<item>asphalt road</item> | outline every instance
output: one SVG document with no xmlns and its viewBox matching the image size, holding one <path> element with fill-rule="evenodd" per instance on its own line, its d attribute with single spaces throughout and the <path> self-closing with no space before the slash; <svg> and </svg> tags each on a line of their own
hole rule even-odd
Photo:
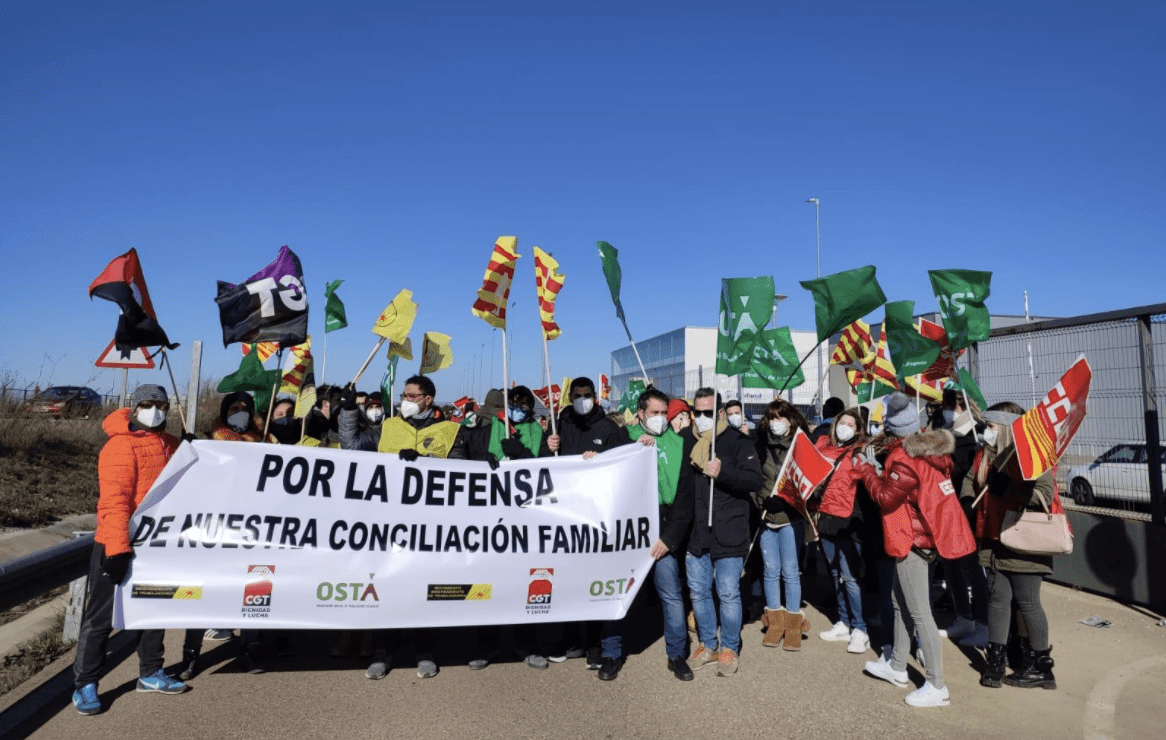
<svg viewBox="0 0 1166 740">
<path fill-rule="evenodd" d="M 799 654 L 761 647 L 760 624 L 746 626 L 739 674 L 720 679 L 710 667 L 697 672 L 695 682 L 680 683 L 666 671 L 663 641 L 650 631 L 632 642 L 634 651 L 617 680 L 603 683 L 578 659 L 540 671 L 517 662 L 497 663 L 478 673 L 454 662 L 466 658 L 455 634 L 444 643 L 443 670 L 432 679 L 419 679 L 412 665 L 395 665 L 384 681 L 366 680 L 364 659 L 328 657 L 334 633 L 298 633 L 296 657 L 270 659 L 270 671 L 260 676 L 237 672 L 230 662 L 235 645 L 207 644 L 206 667 L 183 696 L 135 693 L 136 656 L 119 662 L 100 686 L 108 711 L 96 717 L 82 717 L 63 701 L 46 708 L 30 738 L 103 740 L 219 738 L 408 738 L 448 740 L 459 738 L 735 738 L 988 740 L 994 738 L 1166 738 L 1162 693 L 1166 683 L 1166 630 L 1154 615 L 1095 596 L 1045 583 L 1043 595 L 1050 622 L 1058 690 L 982 689 L 972 654 L 945 640 L 944 659 L 952 706 L 918 710 L 902 703 L 907 691 L 862 674 L 862 665 L 876 654 L 850 655 L 842 643 L 824 643 L 815 634 L 830 625 L 818 611 L 808 608 L 812 634 Z M 182 632 L 169 633 L 166 653 L 172 663 L 180 653 Z M 1111 620 L 1114 626 L 1099 630 L 1078 623 L 1092 614 Z M 914 663 L 909 670 L 917 685 L 924 679 Z"/>
</svg>

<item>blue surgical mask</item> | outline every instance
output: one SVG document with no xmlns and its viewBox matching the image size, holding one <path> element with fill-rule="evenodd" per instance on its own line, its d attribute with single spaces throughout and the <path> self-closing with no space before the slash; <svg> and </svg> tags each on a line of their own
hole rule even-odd
<svg viewBox="0 0 1166 740">
<path fill-rule="evenodd" d="M 509 420 L 513 423 L 522 423 L 526 421 L 529 413 L 526 409 L 511 407 L 508 411 Z"/>
</svg>

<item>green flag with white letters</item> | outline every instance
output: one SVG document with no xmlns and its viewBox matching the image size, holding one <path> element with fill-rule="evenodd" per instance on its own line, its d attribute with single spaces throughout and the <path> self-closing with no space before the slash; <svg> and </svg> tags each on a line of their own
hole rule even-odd
<svg viewBox="0 0 1166 740">
<path fill-rule="evenodd" d="M 771 389 L 775 390 L 796 388 L 805 382 L 805 376 L 799 365 L 799 358 L 788 326 L 773 329 L 767 328 L 762 331 L 754 347 L 751 366 L 749 370 L 742 373 L 742 387 L 747 388 Z"/>
<path fill-rule="evenodd" d="M 716 356 L 715 372 L 726 375 L 736 375 L 751 369 L 754 347 L 762 331 L 771 318 L 775 300 L 774 283 L 771 276 L 764 277 L 723 279 L 722 285 Z"/>
<path fill-rule="evenodd" d="M 969 347 L 973 343 L 989 338 L 991 327 L 990 314 L 984 302 L 990 295 L 991 272 L 957 269 L 929 270 L 929 276 L 951 348 L 956 351 Z"/>
</svg>

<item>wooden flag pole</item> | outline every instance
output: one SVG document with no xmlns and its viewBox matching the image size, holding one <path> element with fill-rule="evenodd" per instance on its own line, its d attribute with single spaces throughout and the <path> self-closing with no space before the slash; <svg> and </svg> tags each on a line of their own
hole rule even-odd
<svg viewBox="0 0 1166 740">
<path fill-rule="evenodd" d="M 551 401 L 551 396 L 553 393 L 553 386 L 549 362 L 548 340 L 545 331 L 543 331 L 543 342 L 545 373 L 546 373 L 548 401 Z M 550 417 L 550 423 L 553 436 L 557 436 L 557 415 L 556 411 L 548 406 L 548 410 Z M 559 451 L 555 450 L 553 455 L 558 456 Z"/>
<path fill-rule="evenodd" d="M 275 403 L 275 397 L 282 379 L 282 361 L 284 348 L 280 346 L 277 353 L 277 368 L 280 372 L 279 376 L 273 384 L 272 391 L 269 400 L 265 423 L 263 429 L 262 441 L 267 442 L 268 430 L 271 420 Z"/>
<path fill-rule="evenodd" d="M 372 350 L 352 381 L 352 385 L 355 389 L 356 384 L 360 377 L 365 371 L 379 350 L 386 340 L 386 337 L 381 337 Z M 325 344 L 327 340 L 325 335 Z"/>
<path fill-rule="evenodd" d="M 622 323 L 636 358 L 642 374 L 644 376 L 645 386 L 651 385 L 650 379 L 645 369 L 641 358 L 638 352 L 638 349 L 629 329 L 625 318 L 621 318 L 621 323 Z"/>
<path fill-rule="evenodd" d="M 505 326 L 501 327 L 502 335 L 502 344 L 503 382 L 504 405 L 503 409 L 504 419 L 505 438 L 509 439 L 510 435 L 509 431 L 510 427 L 509 418 L 509 383 L 507 353 L 507 332 Z"/>
<path fill-rule="evenodd" d="M 825 340 L 821 340 L 802 358 L 795 370 L 790 373 L 778 394 L 779 395 L 786 390 L 789 382 L 799 369 L 801 369 L 807 359 L 818 350 L 818 349 Z M 819 388 L 819 393 L 821 392 Z"/>
<path fill-rule="evenodd" d="M 188 432 L 186 424 L 185 414 L 182 405 L 173 374 L 169 357 L 165 345 L 161 349 L 163 361 L 166 366 L 171 382 L 174 393 L 175 404 L 178 410 L 182 428 L 184 433 Z"/>
<path fill-rule="evenodd" d="M 317 385 L 323 385 L 325 382 L 326 361 L 327 343 L 328 333 L 326 329 L 325 335 L 323 351 L 321 355 L 321 373 L 319 381 Z"/>
</svg>

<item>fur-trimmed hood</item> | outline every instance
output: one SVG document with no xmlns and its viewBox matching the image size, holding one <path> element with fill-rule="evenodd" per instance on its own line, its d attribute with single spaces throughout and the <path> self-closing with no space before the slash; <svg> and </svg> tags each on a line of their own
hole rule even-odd
<svg viewBox="0 0 1166 740">
<path fill-rule="evenodd" d="M 910 457 L 917 458 L 931 456 L 949 456 L 955 451 L 955 438 L 949 430 L 931 430 L 909 435 L 902 440 L 903 449 Z"/>
</svg>

